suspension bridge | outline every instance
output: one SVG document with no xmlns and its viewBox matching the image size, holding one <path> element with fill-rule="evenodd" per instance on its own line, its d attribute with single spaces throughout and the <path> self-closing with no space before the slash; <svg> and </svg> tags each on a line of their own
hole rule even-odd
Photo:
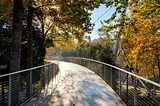
<svg viewBox="0 0 160 106">
<path fill-rule="evenodd" d="M 21 105 L 26 106 L 160 106 L 160 84 L 157 83 L 139 76 L 131 69 L 124 69 L 108 64 L 98 61 L 90 59 L 75 57 L 64 57 L 66 58 L 61 58 L 57 60 L 50 60 L 47 64 L 40 66 L 7 74 L 0 75 L 1 82 L 0 91 L 0 106 L 17 106 Z"/>
</svg>

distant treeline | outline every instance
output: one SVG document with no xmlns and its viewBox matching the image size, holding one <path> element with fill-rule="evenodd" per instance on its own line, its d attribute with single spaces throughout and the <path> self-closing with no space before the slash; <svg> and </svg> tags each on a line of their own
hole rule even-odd
<svg viewBox="0 0 160 106">
<path fill-rule="evenodd" d="M 61 56 L 68 57 L 81 57 L 88 58 L 101 61 L 107 63 L 113 64 L 113 48 L 112 44 L 114 43 L 104 42 L 103 41 L 101 38 L 99 41 L 90 43 L 84 43 L 80 45 L 79 45 L 74 48 L 70 50 L 65 50 L 61 51 Z"/>
</svg>

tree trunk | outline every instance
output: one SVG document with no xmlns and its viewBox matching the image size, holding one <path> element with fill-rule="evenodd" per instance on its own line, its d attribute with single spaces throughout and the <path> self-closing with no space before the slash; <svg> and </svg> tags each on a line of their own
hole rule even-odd
<svg viewBox="0 0 160 106">
<path fill-rule="evenodd" d="M 43 55 L 40 55 L 44 57 L 43 58 L 41 57 L 42 58 L 40 62 L 40 64 L 44 64 L 44 61 L 45 53 L 42 52 L 45 52 L 45 40 L 44 27 L 44 18 L 42 16 L 41 25 L 42 30 L 42 34 L 41 45 L 42 43 L 41 51 Z M 41 81 L 42 85 L 40 86 L 45 86 L 45 77 L 43 73 L 45 73 L 43 68 L 41 72 L 42 76 L 42 83 Z"/>
<path fill-rule="evenodd" d="M 33 13 L 33 9 L 28 3 L 28 8 L 27 23 L 27 36 L 28 40 L 27 45 L 28 45 L 27 52 L 27 68 L 32 68 L 33 66 L 33 44 L 32 46 L 33 42 L 32 25 L 32 19 Z M 30 80 L 32 76 L 31 73 L 32 70 L 27 73 L 28 74 L 26 84 L 26 89 L 27 87 L 26 92 L 27 98 L 31 97 L 32 95 L 32 90 L 29 88 L 33 85 L 31 84 L 32 82 Z"/>
<path fill-rule="evenodd" d="M 158 78 L 159 76 L 158 80 L 158 83 L 160 83 L 160 61 L 159 57 L 160 59 L 159 55 L 157 55 L 158 66 L 159 74 Z"/>
<path fill-rule="evenodd" d="M 28 5 L 28 12 L 27 23 L 27 27 L 28 41 L 28 51 L 27 56 L 28 54 L 27 59 L 27 68 L 29 68 L 33 67 L 33 46 L 32 45 L 33 41 L 32 28 L 32 18 L 33 14 L 32 7 Z"/>
<path fill-rule="evenodd" d="M 44 27 L 44 20 L 42 16 L 41 27 L 42 25 L 42 51 L 44 52 L 43 56 L 42 60 L 43 59 L 41 62 L 41 64 L 44 64 L 44 60 L 43 62 L 45 55 L 45 40 Z"/>
<path fill-rule="evenodd" d="M 15 72 L 20 70 L 21 58 L 21 44 L 22 28 L 22 21 L 23 7 L 22 9 L 23 5 L 23 0 L 14 0 L 14 6 L 13 23 L 12 40 L 11 44 L 10 59 L 10 72 Z M 12 75 L 11 80 L 12 80 L 11 83 L 11 105 L 16 106 L 19 101 L 19 94 L 20 86 L 19 81 L 20 83 L 19 76 L 18 74 L 14 74 L 16 75 Z"/>
</svg>

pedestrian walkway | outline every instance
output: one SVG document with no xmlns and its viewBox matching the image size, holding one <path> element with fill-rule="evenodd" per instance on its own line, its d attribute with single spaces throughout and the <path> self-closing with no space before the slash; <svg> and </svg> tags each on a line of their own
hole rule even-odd
<svg viewBox="0 0 160 106">
<path fill-rule="evenodd" d="M 111 88 L 110 86 L 103 81 L 100 77 L 90 70 L 84 67 L 73 63 L 63 62 L 59 62 L 60 71 L 57 77 L 53 80 L 42 90 L 40 94 L 30 100 L 25 106 L 123 106 L 125 105 L 122 101 L 117 95 Z"/>
</svg>

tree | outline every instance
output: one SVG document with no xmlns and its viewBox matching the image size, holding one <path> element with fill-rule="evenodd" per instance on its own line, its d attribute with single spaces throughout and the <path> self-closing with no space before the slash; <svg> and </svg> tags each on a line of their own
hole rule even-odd
<svg viewBox="0 0 160 106">
<path fill-rule="evenodd" d="M 115 38 L 119 38 L 115 41 L 117 41 L 116 45 L 118 45 L 120 37 L 122 38 L 122 46 L 125 50 L 128 57 L 133 66 L 133 67 L 139 74 L 142 73 L 143 75 L 141 76 L 146 76 L 147 78 L 152 77 L 151 71 L 153 66 L 155 66 L 154 69 L 155 74 L 157 71 L 157 61 L 156 54 L 158 53 L 159 49 L 159 10 L 159 1 L 157 0 L 151 0 L 153 1 L 146 0 L 138 1 L 140 0 L 130 1 L 126 0 L 116 1 L 111 0 L 107 2 L 106 6 L 109 7 L 114 6 L 115 10 L 116 10 L 109 19 L 102 22 L 102 26 L 101 30 L 104 30 L 107 34 L 114 35 Z M 117 49 L 115 49 L 115 53 L 113 54 L 116 54 Z M 118 48 L 118 46 L 115 46 L 116 47 Z"/>
<path fill-rule="evenodd" d="M 113 53 L 114 55 L 114 63 L 116 60 L 116 56 L 119 48 L 119 44 L 121 36 L 123 32 L 124 26 L 128 19 L 127 9 L 129 8 L 129 1 L 127 0 L 122 0 L 116 1 L 114 0 L 110 0 L 105 3 L 107 8 L 109 8 L 107 7 L 113 8 L 114 6 L 115 10 L 112 14 L 112 15 L 108 20 L 104 20 L 104 22 L 102 22 L 102 28 L 106 33 L 111 34 L 114 36 L 115 40 L 115 44 Z"/>
<path fill-rule="evenodd" d="M 130 7 L 131 18 L 126 26 L 124 30 L 124 38 L 122 39 L 124 43 L 122 43 L 126 50 L 130 59 L 133 64 L 133 66 L 137 71 L 139 74 L 147 78 L 153 78 L 154 73 L 157 77 L 158 69 L 158 61 L 156 57 L 157 52 L 158 53 L 160 46 L 158 42 L 160 42 L 159 31 L 159 9 L 159 4 L 157 0 L 152 0 L 154 1 L 148 1 L 132 2 L 133 6 L 132 4 L 131 9 Z M 153 68 L 155 70 L 152 72 Z M 127 45 L 125 44 L 128 43 Z M 130 50 L 129 48 L 130 46 Z"/>
<path fill-rule="evenodd" d="M 32 14 L 33 16 L 33 12 L 35 9 L 43 11 L 42 12 L 43 18 L 42 18 L 39 20 L 38 21 L 39 17 L 35 18 L 35 16 L 32 18 L 36 19 L 37 23 L 39 21 L 41 22 L 42 30 L 42 35 L 43 39 L 42 40 L 43 48 L 44 48 L 46 44 L 46 47 L 50 46 L 47 44 L 49 44 L 53 41 L 52 40 L 56 41 L 63 40 L 68 40 L 68 38 L 73 38 L 81 40 L 82 36 L 83 38 L 84 33 L 91 30 L 91 27 L 89 15 L 90 15 L 86 9 L 85 11 L 85 6 L 82 5 L 82 1 L 74 1 L 74 2 L 62 0 L 58 1 L 43 0 L 43 1 L 40 0 L 36 1 L 32 1 L 30 0 L 26 3 L 29 5 L 28 8 L 28 15 L 30 18 Z M 32 67 L 32 60 L 33 56 L 32 49 L 32 32 L 28 30 L 28 37 L 30 34 L 30 37 L 28 39 L 28 68 L 31 67 Z M 28 21 L 28 29 L 32 30 L 31 29 L 31 22 L 33 21 Z M 36 17 L 37 16 L 37 12 L 35 12 Z M 93 9 L 93 5 L 95 4 L 91 4 Z M 30 20 L 32 20 L 31 17 Z M 45 51 L 45 50 L 46 49 L 42 50 Z M 49 42 L 50 42 L 50 43 L 46 43 Z M 29 24 L 30 22 L 30 26 Z"/>
<path fill-rule="evenodd" d="M 21 58 L 21 44 L 22 28 L 22 22 L 23 6 L 23 0 L 14 0 L 14 7 L 13 20 L 12 39 L 11 43 L 10 58 L 10 72 L 15 72 L 20 70 Z M 19 76 L 20 75 L 16 74 L 12 76 L 12 80 L 11 87 L 12 87 L 11 92 L 12 97 L 11 102 L 12 105 L 16 105 L 16 101 L 17 103 L 19 99 Z M 16 82 L 13 80 L 17 80 Z M 12 96 L 15 95 L 17 96 Z"/>
<path fill-rule="evenodd" d="M 12 22 L 12 18 L 11 18 L 13 14 L 13 10 L 12 12 L 13 8 L 13 1 L 7 0 L 1 0 L 0 7 L 0 20 L 3 20 L 8 21 L 9 24 L 13 23 Z"/>
<path fill-rule="evenodd" d="M 96 42 L 90 42 L 90 43 L 85 40 L 78 45 L 78 44 L 74 47 L 71 48 L 73 49 L 62 49 L 62 51 L 61 55 L 65 57 L 71 57 L 69 56 L 73 57 L 71 56 L 80 57 L 89 58 L 101 61 L 103 62 L 112 64 L 113 62 L 113 57 L 112 59 L 113 55 L 112 46 L 112 41 L 108 40 L 109 39 L 105 37 L 100 39 Z"/>
</svg>

